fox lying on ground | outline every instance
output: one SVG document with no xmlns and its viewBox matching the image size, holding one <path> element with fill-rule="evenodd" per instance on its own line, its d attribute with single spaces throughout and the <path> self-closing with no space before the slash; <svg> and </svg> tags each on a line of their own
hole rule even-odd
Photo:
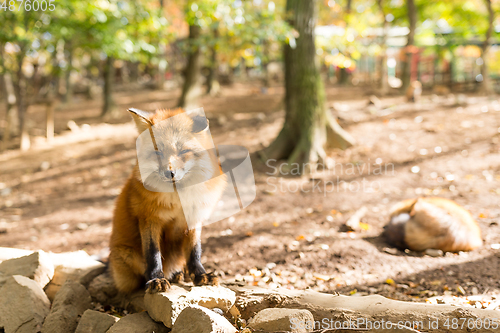
<svg viewBox="0 0 500 333">
<path fill-rule="evenodd" d="M 110 265 L 112 276 L 119 291 L 129 293 L 145 285 L 147 293 L 163 292 L 170 287 L 169 281 L 177 281 L 181 279 L 184 271 L 188 272 L 195 285 L 218 284 L 217 278 L 212 274 L 207 274 L 200 261 L 201 251 L 200 237 L 201 233 L 201 224 L 213 211 L 225 188 L 226 178 L 222 174 L 215 157 L 206 151 L 207 143 L 211 139 L 208 129 L 208 119 L 198 116 L 192 117 L 181 109 L 171 110 L 158 110 L 153 113 L 129 109 L 140 133 L 148 131 L 153 134 L 152 126 L 154 126 L 154 146 L 148 145 L 138 147 L 151 165 L 144 166 L 153 171 L 143 184 L 138 162 L 117 200 L 114 213 L 112 233 L 110 243 Z M 197 184 L 186 200 L 180 201 L 178 191 L 164 192 L 147 190 L 156 187 L 161 188 L 162 183 L 185 187 Z M 185 210 L 194 213 L 198 223 L 195 228 L 189 228 L 184 214 Z"/>
<path fill-rule="evenodd" d="M 385 226 L 384 235 L 388 242 L 397 247 L 417 251 L 423 251 L 427 249 L 439 249 L 445 252 L 470 251 L 482 245 L 481 232 L 476 222 L 469 212 L 451 200 L 437 197 L 410 199 L 400 202 L 393 207 L 389 224 Z"/>
</svg>

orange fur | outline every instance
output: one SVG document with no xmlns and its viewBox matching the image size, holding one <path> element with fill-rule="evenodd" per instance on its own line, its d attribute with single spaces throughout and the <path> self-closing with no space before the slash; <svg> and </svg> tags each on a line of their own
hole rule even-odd
<svg viewBox="0 0 500 333">
<path fill-rule="evenodd" d="M 152 243 L 160 249 L 164 275 L 169 279 L 175 273 L 183 270 L 195 245 L 199 242 L 201 231 L 201 222 L 193 229 L 189 230 L 183 211 L 184 201 L 182 206 L 177 192 L 153 192 L 146 189 L 142 183 L 138 164 L 137 163 L 117 200 L 114 213 L 112 233 L 110 243 L 110 266 L 113 278 L 118 289 L 123 292 L 131 292 L 144 285 L 147 280 L 144 276 L 147 264 L 147 249 Z M 190 161 L 196 166 L 201 163 L 193 152 L 188 152 L 180 155 L 178 146 L 188 147 L 195 151 L 211 139 L 206 133 L 192 134 L 193 120 L 185 114 L 181 108 L 174 110 L 158 110 L 146 118 L 132 115 L 140 132 L 148 129 L 148 121 L 159 128 L 155 133 L 156 140 L 163 147 L 165 162 L 169 167 L 181 169 Z M 217 167 L 212 173 L 212 178 L 204 183 L 190 199 L 189 205 L 196 206 L 206 202 L 214 208 L 221 195 L 226 183 L 225 178 Z M 173 116 L 177 116 L 172 125 L 162 128 L 161 122 Z"/>
<path fill-rule="evenodd" d="M 447 252 L 470 251 L 482 245 L 481 232 L 476 222 L 469 212 L 454 202 L 445 198 L 435 197 L 411 199 L 400 202 L 393 207 L 391 214 L 391 222 L 386 226 L 385 235 L 389 242 L 404 247 L 417 251 L 422 251 L 428 249 L 440 249 Z M 405 218 L 404 214 L 408 214 Z"/>
</svg>

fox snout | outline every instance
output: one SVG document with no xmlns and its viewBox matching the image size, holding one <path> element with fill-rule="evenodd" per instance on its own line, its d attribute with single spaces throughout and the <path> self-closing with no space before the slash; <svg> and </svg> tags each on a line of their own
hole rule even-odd
<svg viewBox="0 0 500 333">
<path fill-rule="evenodd" d="M 172 180 L 173 180 L 175 176 L 175 172 L 170 170 L 166 170 L 168 171 L 164 171 L 164 175 L 167 179 Z"/>
<path fill-rule="evenodd" d="M 183 177 L 185 174 L 185 172 L 181 169 L 172 169 L 168 168 L 170 169 L 161 170 L 160 172 L 164 179 L 170 181 L 180 181 Z"/>
</svg>

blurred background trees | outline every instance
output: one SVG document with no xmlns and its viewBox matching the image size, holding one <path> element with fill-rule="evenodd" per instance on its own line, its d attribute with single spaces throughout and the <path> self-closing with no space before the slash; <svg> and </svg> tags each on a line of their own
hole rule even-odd
<svg viewBox="0 0 500 333">
<path fill-rule="evenodd" d="M 53 137 L 54 110 L 72 102 L 73 95 L 102 99 L 100 116 L 107 121 L 117 116 L 113 92 L 115 88 L 125 86 L 160 90 L 180 88 L 177 105 L 189 108 L 199 105 L 199 97 L 206 93 L 217 95 L 221 87 L 236 80 L 260 82 L 262 94 L 272 85 L 284 85 L 286 89 L 285 107 L 290 118 L 293 101 L 306 93 L 293 80 L 306 81 L 305 76 L 296 75 L 302 68 L 310 73 L 311 99 L 308 103 L 318 110 L 326 110 L 322 97 L 323 83 L 343 85 L 365 85 L 378 95 L 401 94 L 412 81 L 419 80 L 427 92 L 439 88 L 451 92 L 479 92 L 487 94 L 498 92 L 500 79 L 499 18 L 500 2 L 496 0 L 465 0 L 443 1 L 405 0 L 318 0 L 306 5 L 316 7 L 313 31 L 305 30 L 294 17 L 293 1 L 277 0 L 171 0 L 92 0 L 83 2 L 74 0 L 26 0 L 1 2 L 0 51 L 0 87 L 3 115 L 0 131 L 3 149 L 10 147 L 12 138 L 22 150 L 30 147 L 28 114 L 31 104 L 46 105 L 48 141 Z M 290 158 L 299 135 L 284 149 L 276 149 L 279 139 L 267 150 L 267 154 Z M 337 130 L 342 132 L 330 111 L 321 112 Z M 309 54 L 303 58 L 294 58 L 306 41 Z M 353 141 L 343 134 L 343 148 Z M 299 107 L 302 117 L 309 111 Z M 304 128 L 311 123 L 300 121 Z"/>
</svg>

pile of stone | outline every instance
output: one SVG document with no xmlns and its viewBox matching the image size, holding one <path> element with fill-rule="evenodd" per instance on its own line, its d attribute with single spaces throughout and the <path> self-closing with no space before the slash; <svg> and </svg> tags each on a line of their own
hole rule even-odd
<svg viewBox="0 0 500 333">
<path fill-rule="evenodd" d="M 273 290 L 232 284 L 226 287 L 175 285 L 165 293 L 147 294 L 142 291 L 126 296 L 118 293 L 105 265 L 93 259 L 82 251 L 59 254 L 0 248 L 0 333 L 29 333 L 33 332 L 52 333 L 160 333 L 164 332 L 181 333 L 215 333 L 294 332 L 340 331 L 349 323 L 348 331 L 366 331 L 366 327 L 355 326 L 360 322 L 375 324 L 391 321 L 395 323 L 410 319 L 412 323 L 423 321 L 427 332 L 447 332 L 443 325 L 436 326 L 431 323 L 443 323 L 454 318 L 464 318 L 475 323 L 488 321 L 499 316 L 496 311 L 465 309 L 443 305 L 432 305 L 394 301 L 378 296 L 351 297 L 325 294 L 312 291 Z M 387 329 L 368 330 L 375 332 L 420 332 L 402 323 Z M 110 311 L 104 313 L 102 305 L 123 309 L 120 315 Z M 490 329 L 482 328 L 481 332 L 495 332 L 493 325 Z M 468 327 L 458 328 L 455 332 L 468 332 Z"/>
<path fill-rule="evenodd" d="M 167 292 L 155 294 L 145 294 L 141 291 L 129 296 L 120 295 L 114 287 L 105 265 L 93 259 L 82 251 L 58 254 L 5 248 L 0 248 L 0 332 L 11 333 L 33 332 L 52 333 L 138 333 L 163 332 L 186 333 L 235 333 L 238 329 L 242 329 L 239 310 L 235 307 L 236 293 L 228 288 L 211 286 L 195 287 L 175 285 Z M 265 328 L 266 332 L 287 330 L 290 325 L 290 318 L 296 310 L 289 310 L 285 313 L 260 313 L 248 325 L 258 331 Z M 129 314 L 120 318 L 105 312 L 95 310 L 97 304 L 107 304 L 128 309 Z M 300 310 L 298 318 L 312 319 L 312 314 L 308 311 Z"/>
</svg>

